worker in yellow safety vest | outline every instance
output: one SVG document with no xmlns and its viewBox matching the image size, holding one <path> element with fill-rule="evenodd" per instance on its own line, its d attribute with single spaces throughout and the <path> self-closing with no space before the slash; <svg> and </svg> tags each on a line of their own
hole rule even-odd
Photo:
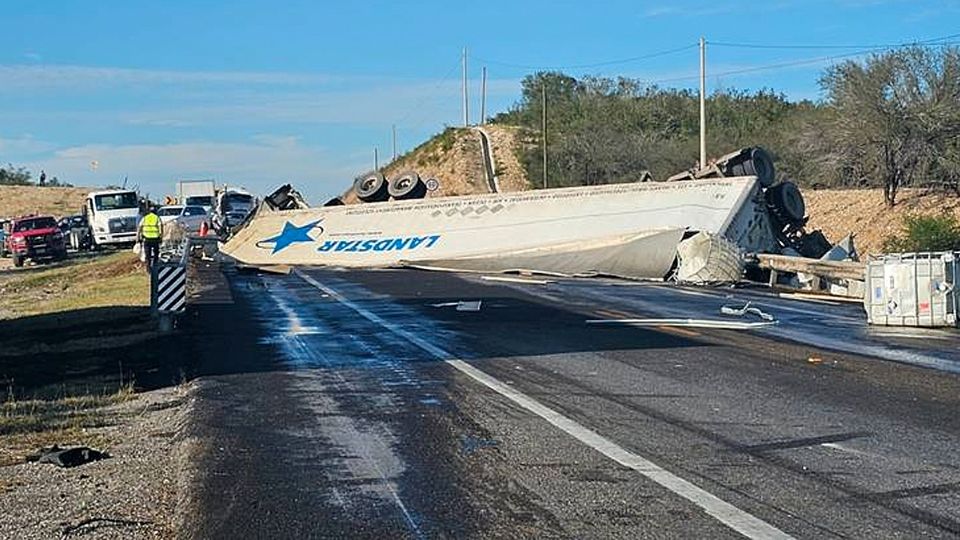
<svg viewBox="0 0 960 540">
<path fill-rule="evenodd" d="M 155 212 L 153 205 L 149 205 L 146 213 L 142 218 L 139 225 L 138 238 L 145 253 L 145 257 L 149 267 L 153 267 L 158 258 L 160 245 L 163 234 L 163 225 L 161 219 Z"/>
</svg>

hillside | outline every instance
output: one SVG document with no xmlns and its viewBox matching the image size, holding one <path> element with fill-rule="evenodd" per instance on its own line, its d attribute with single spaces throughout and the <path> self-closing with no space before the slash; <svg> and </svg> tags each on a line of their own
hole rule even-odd
<svg viewBox="0 0 960 540">
<path fill-rule="evenodd" d="M 809 229 L 822 229 L 830 241 L 837 241 L 852 231 L 856 236 L 856 244 L 861 254 L 881 252 L 884 239 L 899 232 L 904 216 L 912 214 L 937 214 L 942 211 L 948 211 L 960 218 L 960 197 L 949 193 L 934 193 L 918 189 L 902 189 L 896 206 L 892 211 L 884 206 L 882 189 L 832 189 L 816 190 L 807 188 L 803 190 L 810 218 Z M 488 192 L 483 178 L 479 136 L 471 129 L 451 128 L 384 167 L 384 173 L 389 177 L 411 169 L 418 171 L 423 178 L 439 178 L 441 187 L 432 197 L 470 194 Z M 504 191 L 532 189 L 517 158 L 519 145 L 525 144 L 522 129 L 496 125 L 484 126 L 490 136 L 501 185 Z M 347 201 L 356 202 L 350 190 Z"/>
<path fill-rule="evenodd" d="M 810 217 L 809 228 L 822 229 L 828 238 L 835 241 L 851 232 L 856 234 L 856 245 L 861 254 L 881 252 L 884 239 L 900 232 L 903 217 L 911 214 L 934 215 L 949 211 L 960 220 L 960 198 L 956 194 L 915 189 L 903 189 L 899 192 L 897 206 L 891 210 L 885 207 L 881 188 L 875 189 L 825 190 L 804 189 L 803 194 L 807 204 L 807 212 Z"/>
<path fill-rule="evenodd" d="M 39 214 L 52 215 L 58 217 L 80 213 L 86 195 L 94 188 L 74 187 L 0 186 L 0 217 L 12 217 L 30 214 Z"/>
<path fill-rule="evenodd" d="M 389 179 L 409 170 L 417 171 L 422 179 L 436 178 L 441 186 L 437 191 L 429 193 L 428 197 L 454 196 L 488 192 L 483 170 L 480 136 L 475 130 L 466 128 L 450 128 L 383 167 L 382 171 Z M 523 169 L 514 150 L 520 141 L 520 128 L 492 126 L 483 126 L 491 138 L 492 150 L 502 191 L 517 191 L 529 189 Z M 349 204 L 357 201 L 351 188 L 344 193 L 344 201 Z"/>
</svg>

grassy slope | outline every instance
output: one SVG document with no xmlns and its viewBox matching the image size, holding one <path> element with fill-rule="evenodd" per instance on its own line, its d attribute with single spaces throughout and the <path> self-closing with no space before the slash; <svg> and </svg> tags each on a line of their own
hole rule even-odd
<svg viewBox="0 0 960 540">
<path fill-rule="evenodd" d="M 0 274 L 0 319 L 20 317 L 95 307 L 116 306 L 145 306 L 149 304 L 149 286 L 148 275 L 132 252 L 119 252 L 95 258 L 71 259 L 63 264 L 33 267 L 25 270 Z"/>
</svg>

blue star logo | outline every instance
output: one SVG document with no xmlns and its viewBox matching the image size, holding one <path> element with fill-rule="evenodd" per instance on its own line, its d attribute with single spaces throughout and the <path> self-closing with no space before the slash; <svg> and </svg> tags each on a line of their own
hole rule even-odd
<svg viewBox="0 0 960 540">
<path fill-rule="evenodd" d="M 288 221 L 285 224 L 282 231 L 279 235 L 269 238 L 261 240 L 258 244 L 265 244 L 274 243 L 271 254 L 275 254 L 295 243 L 304 242 L 313 242 L 314 240 L 309 233 L 315 228 L 320 228 L 322 233 L 322 228 L 317 225 L 323 220 L 321 219 L 301 226 L 297 226 Z"/>
</svg>

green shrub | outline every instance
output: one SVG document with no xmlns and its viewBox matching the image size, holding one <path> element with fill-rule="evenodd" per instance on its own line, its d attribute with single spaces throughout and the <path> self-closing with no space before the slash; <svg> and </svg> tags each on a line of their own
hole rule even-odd
<svg viewBox="0 0 960 540">
<path fill-rule="evenodd" d="M 955 251 L 960 249 L 960 225 L 954 215 L 945 213 L 937 216 L 908 215 L 903 218 L 903 228 L 901 234 L 886 238 L 883 245 L 884 251 L 889 252 Z"/>
</svg>

